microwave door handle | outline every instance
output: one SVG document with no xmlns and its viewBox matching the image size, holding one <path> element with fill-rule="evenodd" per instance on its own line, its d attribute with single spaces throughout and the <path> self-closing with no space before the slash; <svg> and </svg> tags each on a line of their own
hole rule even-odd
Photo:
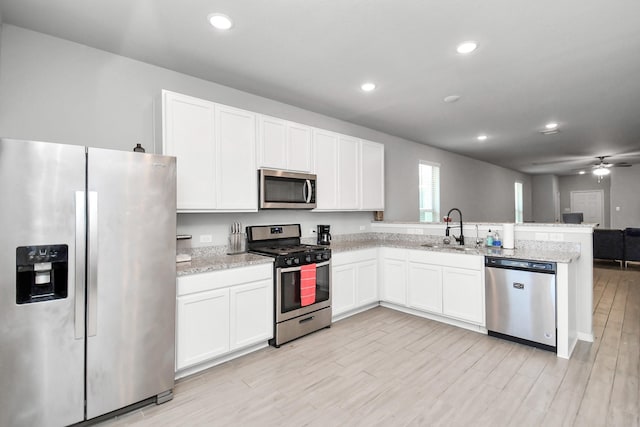
<svg viewBox="0 0 640 427">
<path fill-rule="evenodd" d="M 303 189 L 303 196 L 305 200 L 306 204 L 311 202 L 312 191 L 311 182 L 308 178 L 305 182 L 305 185 Z"/>
</svg>

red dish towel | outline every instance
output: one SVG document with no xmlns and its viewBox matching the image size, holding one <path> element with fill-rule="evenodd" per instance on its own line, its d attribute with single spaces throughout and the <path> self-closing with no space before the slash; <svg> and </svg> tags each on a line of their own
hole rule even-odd
<svg viewBox="0 0 640 427">
<path fill-rule="evenodd" d="M 316 297 L 315 293 L 316 287 L 316 264 L 309 264 L 301 267 L 300 274 L 300 290 L 301 306 L 307 306 L 314 303 Z"/>
</svg>

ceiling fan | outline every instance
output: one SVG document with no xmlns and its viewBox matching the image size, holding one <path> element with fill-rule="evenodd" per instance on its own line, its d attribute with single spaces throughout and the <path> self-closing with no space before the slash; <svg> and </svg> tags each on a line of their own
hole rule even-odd
<svg viewBox="0 0 640 427">
<path fill-rule="evenodd" d="M 606 176 L 610 174 L 610 167 L 631 167 L 631 164 L 626 162 L 614 163 L 609 163 L 604 160 L 612 156 L 596 156 L 596 159 L 599 159 L 599 162 L 592 165 L 592 174 L 598 177 L 598 183 Z M 583 173 L 582 171 L 579 173 Z"/>
<path fill-rule="evenodd" d="M 640 151 L 630 151 L 630 152 L 611 154 L 613 155 L 596 156 L 592 156 L 599 161 L 598 162 L 587 165 L 577 169 L 572 169 L 574 172 L 583 171 L 590 166 L 594 171 L 606 169 L 607 170 L 612 167 L 629 167 L 638 162 L 636 158 L 640 158 Z M 573 158 L 568 158 L 532 163 L 532 165 L 543 166 L 567 163 L 574 167 L 583 162 L 588 161 L 591 157 L 577 156 Z M 614 157 L 617 158 L 633 157 L 635 159 L 631 159 L 631 163 L 626 161 L 613 162 L 605 161 L 605 159 L 609 159 Z"/>
</svg>

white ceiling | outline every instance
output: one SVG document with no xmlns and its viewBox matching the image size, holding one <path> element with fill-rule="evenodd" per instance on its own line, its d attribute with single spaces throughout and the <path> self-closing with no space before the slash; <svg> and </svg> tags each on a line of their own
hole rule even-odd
<svg viewBox="0 0 640 427">
<path fill-rule="evenodd" d="M 308 0 L 82 0 L 1 0 L 0 13 L 4 22 L 59 37 L 226 85 L 404 138 L 529 173 L 565 173 L 596 162 L 593 156 L 612 155 L 610 162 L 640 163 L 640 0 Z M 206 16 L 214 11 L 232 16 L 235 26 L 225 34 L 211 28 Z M 457 43 L 471 39 L 480 43 L 477 51 L 465 57 L 454 52 Z M 552 136 L 539 133 L 549 120 L 560 123 L 560 132 Z M 367 79 L 379 85 L 373 93 L 363 93 L 358 86 Z M 457 103 L 443 103 L 443 97 L 454 94 L 462 96 Z M 481 132 L 490 136 L 484 143 L 475 139 Z"/>
</svg>

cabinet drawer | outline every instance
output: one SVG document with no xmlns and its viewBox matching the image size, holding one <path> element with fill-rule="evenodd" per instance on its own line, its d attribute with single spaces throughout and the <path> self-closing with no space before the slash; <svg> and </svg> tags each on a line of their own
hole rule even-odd
<svg viewBox="0 0 640 427">
<path fill-rule="evenodd" d="M 177 295 L 180 296 L 210 290 L 218 289 L 232 286 L 239 283 L 246 283 L 268 279 L 272 280 L 273 265 L 270 263 L 251 266 L 197 274 L 177 277 Z"/>
<path fill-rule="evenodd" d="M 336 253 L 332 255 L 332 263 L 333 267 L 347 264 L 372 260 L 377 260 L 377 248 L 367 249 L 357 250 L 345 252 Z"/>
</svg>

